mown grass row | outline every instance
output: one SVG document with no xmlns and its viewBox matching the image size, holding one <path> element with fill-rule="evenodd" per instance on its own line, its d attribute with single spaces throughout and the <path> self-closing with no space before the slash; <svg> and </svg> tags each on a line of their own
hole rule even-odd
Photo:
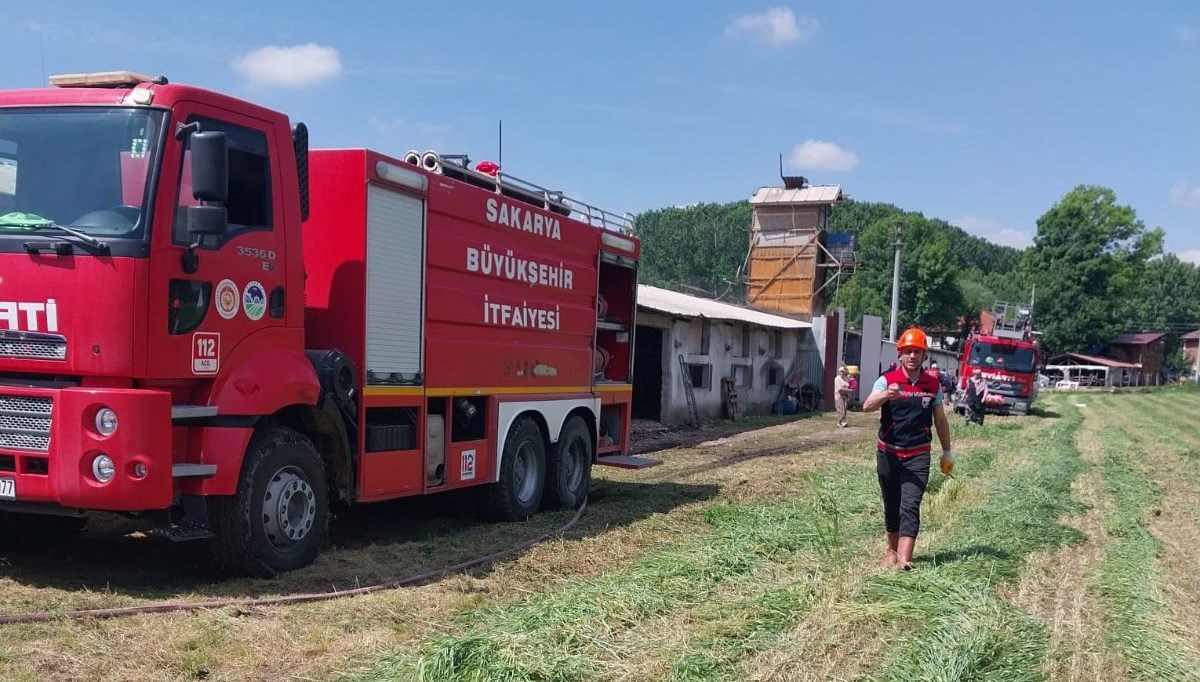
<svg viewBox="0 0 1200 682">
<path fill-rule="evenodd" d="M 703 514 L 705 527 L 626 570 L 606 574 L 553 593 L 538 594 L 525 599 L 464 614 L 458 623 L 464 633 L 435 637 L 414 652 L 398 652 L 358 679 L 483 680 L 581 680 L 607 677 L 602 662 L 622 659 L 627 653 L 614 648 L 627 631 L 677 610 L 701 610 L 712 605 L 716 593 L 755 595 L 746 602 L 758 616 L 745 622 L 749 630 L 779 632 L 810 599 L 800 583 L 761 591 L 761 570 L 764 565 L 785 562 L 803 552 L 834 559 L 851 534 L 864 534 L 875 500 L 860 467 L 840 466 L 811 477 L 807 486 L 814 494 L 794 500 L 764 505 L 713 504 Z M 709 666 L 681 655 L 678 668 L 683 675 L 690 667 L 700 670 Z"/>
<path fill-rule="evenodd" d="M 889 647 L 893 658 L 866 676 L 872 680 L 948 680 L 987 679 L 1019 681 L 1044 679 L 1043 664 L 1047 648 L 1046 628 L 1024 612 L 999 597 L 998 587 L 1017 578 L 1022 564 L 1029 555 L 1083 542 L 1083 535 L 1058 521 L 1082 508 L 1069 496 L 1072 483 L 1085 467 L 1074 447 L 1074 435 L 1083 418 L 1060 398 L 1052 401 L 1051 410 L 1060 415 L 1053 425 L 1028 438 L 1007 438 L 988 447 L 1004 449 L 996 455 L 1016 459 L 1022 463 L 989 483 L 982 503 L 965 509 L 954 521 L 954 528 L 935 543 L 931 562 L 913 572 L 881 574 L 868 581 L 859 597 L 865 612 L 885 624 L 904 623 L 902 633 Z"/>
<path fill-rule="evenodd" d="M 757 505 L 714 504 L 704 512 L 705 529 L 649 557 L 634 568 L 601 576 L 559 591 L 470 612 L 459 620 L 462 632 L 435 637 L 416 650 L 391 654 L 357 679 L 488 680 L 570 680 L 620 677 L 612 664 L 638 656 L 662 658 L 662 676 L 671 679 L 738 679 L 745 658 L 772 645 L 805 615 L 825 585 L 844 573 L 849 562 L 877 561 L 881 523 L 872 454 L 857 465 L 838 465 L 811 477 L 796 499 Z M 960 480 L 979 476 L 1000 452 L 1021 440 L 1017 427 L 1000 422 L 980 432 L 1011 445 L 982 448 L 961 459 Z M 675 640 L 649 630 L 653 624 L 680 612 L 694 629 Z M 935 494 L 941 479 L 935 474 L 930 493 Z"/>
<path fill-rule="evenodd" d="M 1102 466 L 1106 490 L 1116 503 L 1104 518 L 1105 531 L 1110 540 L 1092 587 L 1100 595 L 1110 616 L 1107 637 L 1128 661 L 1131 673 L 1139 679 L 1156 680 L 1200 680 L 1200 662 L 1163 638 L 1166 607 L 1156 586 L 1164 579 L 1156 566 L 1162 543 L 1149 530 L 1149 518 L 1161 498 L 1161 492 L 1144 471 L 1154 464 L 1143 461 L 1148 448 L 1169 450 L 1157 456 L 1189 456 L 1190 448 L 1180 444 L 1181 428 L 1176 425 L 1165 425 L 1156 417 L 1160 411 L 1153 406 L 1160 402 L 1141 395 L 1132 397 L 1118 396 L 1101 398 L 1096 404 L 1110 410 L 1120 410 L 1127 427 L 1105 426 L 1100 433 L 1104 446 Z"/>
</svg>

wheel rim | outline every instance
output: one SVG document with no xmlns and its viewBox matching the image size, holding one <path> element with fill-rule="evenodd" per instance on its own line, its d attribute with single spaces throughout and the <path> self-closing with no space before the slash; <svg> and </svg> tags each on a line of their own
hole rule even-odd
<svg viewBox="0 0 1200 682">
<path fill-rule="evenodd" d="M 538 462 L 531 442 L 525 441 L 517 451 L 514 463 L 515 493 L 517 498 L 523 503 L 529 502 L 534 496 L 540 476 L 538 469 Z"/>
<path fill-rule="evenodd" d="M 267 537 L 276 547 L 285 548 L 302 541 L 310 532 L 316 519 L 317 509 L 315 492 L 303 472 L 296 468 L 291 466 L 282 468 L 273 475 L 264 494 L 262 520 Z"/>
</svg>

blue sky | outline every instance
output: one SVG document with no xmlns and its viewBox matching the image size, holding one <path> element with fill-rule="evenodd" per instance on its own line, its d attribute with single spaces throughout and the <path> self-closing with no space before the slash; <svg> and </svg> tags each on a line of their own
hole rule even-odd
<svg viewBox="0 0 1200 682">
<path fill-rule="evenodd" d="M 746 199 L 760 186 L 778 184 L 778 154 L 784 153 L 786 169 L 819 184 L 836 183 L 857 199 L 888 202 L 960 225 L 1001 244 L 1028 245 L 1040 216 L 1077 183 L 1109 186 L 1149 226 L 1165 229 L 1167 250 L 1200 264 L 1200 6 L 1193 0 L 1122 3 L 1105 1 L 1044 3 L 894 2 L 778 3 L 711 2 L 491 3 L 331 2 L 318 4 L 214 1 L 171 6 L 146 2 L 35 2 L 11 0 L 0 5 L 0 88 L 33 87 L 54 73 L 127 69 L 224 91 L 286 112 L 309 125 L 314 147 L 368 147 L 398 155 L 413 147 L 497 159 L 497 121 L 504 120 L 504 170 L 616 212 Z"/>
</svg>

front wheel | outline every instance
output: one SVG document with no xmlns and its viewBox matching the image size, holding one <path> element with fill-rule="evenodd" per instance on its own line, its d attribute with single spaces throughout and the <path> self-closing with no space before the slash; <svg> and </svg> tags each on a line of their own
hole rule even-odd
<svg viewBox="0 0 1200 682">
<path fill-rule="evenodd" d="M 326 541 L 329 523 L 329 488 L 322 461 L 309 438 L 287 428 L 274 428 L 255 438 L 249 449 L 236 495 L 226 498 L 217 498 L 210 505 L 210 524 L 215 534 L 213 549 L 218 563 L 226 570 L 237 574 L 269 576 L 303 567 L 313 561 Z"/>
</svg>

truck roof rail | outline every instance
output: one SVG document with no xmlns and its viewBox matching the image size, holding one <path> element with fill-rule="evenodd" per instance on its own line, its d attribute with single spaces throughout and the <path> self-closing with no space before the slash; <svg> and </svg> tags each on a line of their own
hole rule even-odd
<svg viewBox="0 0 1200 682">
<path fill-rule="evenodd" d="M 406 153 L 403 158 L 405 162 L 473 185 L 586 223 L 596 228 L 631 235 L 635 232 L 635 217 L 630 212 L 620 215 L 567 196 L 560 191 L 551 190 L 513 175 L 497 170 L 494 175 L 471 168 L 469 156 L 460 154 L 440 154 L 434 151 L 420 152 L 414 150 Z"/>
</svg>

